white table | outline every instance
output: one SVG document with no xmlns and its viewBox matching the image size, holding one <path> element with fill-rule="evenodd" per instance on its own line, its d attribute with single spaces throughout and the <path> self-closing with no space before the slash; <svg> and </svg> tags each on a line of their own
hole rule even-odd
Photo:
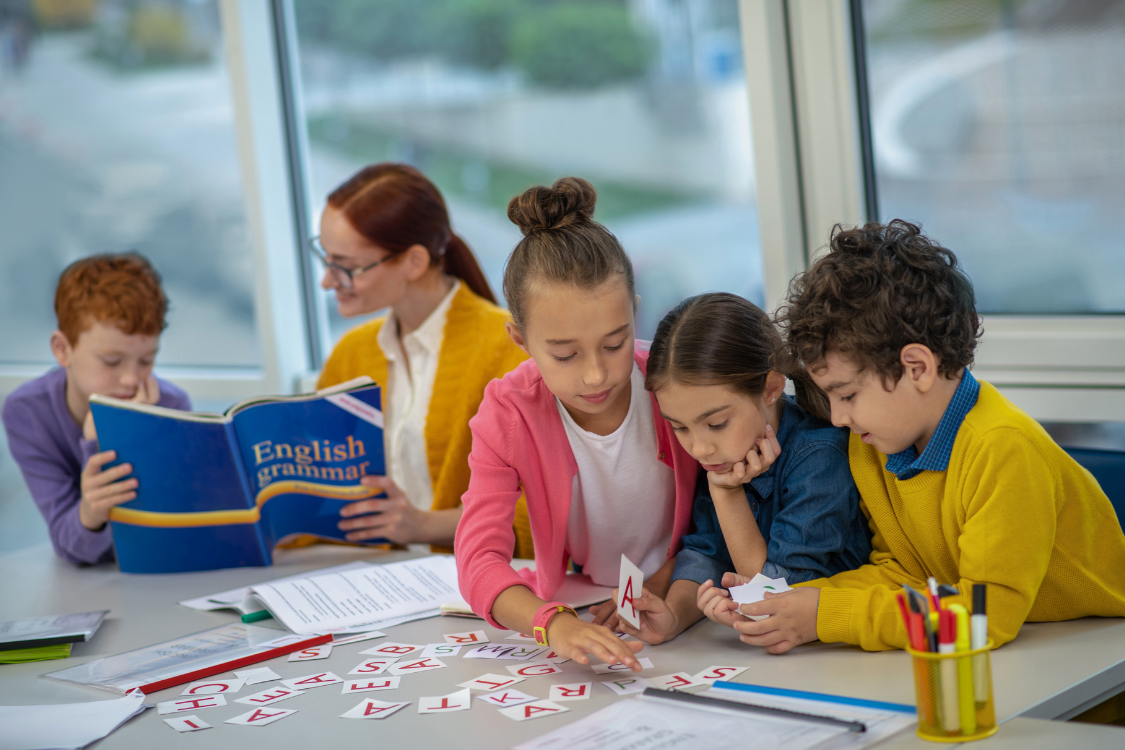
<svg viewBox="0 0 1125 750">
<path fill-rule="evenodd" d="M 93 641 L 75 645 L 71 659 L 0 666 L 0 705 L 31 705 L 106 699 L 106 693 L 39 679 L 41 674 L 234 621 L 232 611 L 200 612 L 177 606 L 177 601 L 358 559 L 389 563 L 409 555 L 330 545 L 277 551 L 273 568 L 251 568 L 161 576 L 125 575 L 113 567 L 77 568 L 59 560 L 46 545 L 0 557 L 0 600 L 4 619 L 105 609 L 112 611 Z M 105 748 L 198 748 L 222 746 L 288 748 L 319 746 L 327 740 L 344 747 L 378 738 L 381 746 L 481 748 L 504 748 L 544 733 L 620 699 L 598 684 L 591 700 L 568 702 L 568 714 L 519 723 L 498 715 L 495 709 L 479 702 L 470 711 L 438 716 L 418 716 L 417 697 L 451 693 L 456 684 L 516 662 L 446 658 L 449 668 L 404 677 L 398 691 L 344 697 L 338 686 L 321 688 L 278 705 L 301 712 L 264 728 L 250 728 L 221 724 L 249 707 L 238 704 L 198 712 L 214 729 L 180 735 L 167 727 L 153 709 L 134 719 L 98 745 Z M 980 747 L 1125 747 L 1125 730 L 1040 720 L 1068 718 L 1120 690 L 1125 683 L 1125 619 L 1089 619 L 1062 623 L 1026 625 L 1018 640 L 993 653 L 992 663 L 998 720 L 1013 720 Z M 670 643 L 643 649 L 656 667 L 645 675 L 697 670 L 720 664 L 750 667 L 736 681 L 913 704 L 913 684 L 908 656 L 902 652 L 869 653 L 839 644 L 809 644 L 779 658 L 740 644 L 729 630 L 704 620 Z M 475 619 L 433 618 L 388 629 L 388 639 L 419 644 L 442 641 L 441 634 L 483 628 L 497 641 L 507 635 Z M 286 679 L 328 669 L 343 677 L 364 658 L 357 653 L 379 641 L 339 646 L 327 660 L 291 664 L 283 657 L 264 663 Z M 410 700 L 415 704 L 385 721 L 348 721 L 335 718 L 367 696 L 383 700 Z M 607 680 L 570 661 L 559 675 L 529 679 L 517 687 L 545 699 L 549 683 Z M 888 748 L 935 747 L 906 733 L 882 745 Z M 182 686 L 151 694 L 145 701 L 150 704 L 178 697 Z"/>
</svg>

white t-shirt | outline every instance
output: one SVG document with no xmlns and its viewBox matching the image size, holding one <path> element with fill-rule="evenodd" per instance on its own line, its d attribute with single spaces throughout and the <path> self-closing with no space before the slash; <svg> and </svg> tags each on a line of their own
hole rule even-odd
<svg viewBox="0 0 1125 750">
<path fill-rule="evenodd" d="M 616 587 L 619 582 L 620 558 L 623 553 L 649 577 L 665 563 L 672 534 L 676 488 L 673 470 L 658 459 L 658 447 L 650 395 L 644 388 L 644 378 L 635 364 L 630 380 L 632 390 L 628 413 L 622 425 L 610 435 L 602 436 L 584 430 L 578 426 L 560 401 L 556 401 L 578 469 L 573 486 L 567 533 L 567 547 L 571 557 L 596 584 Z"/>
<path fill-rule="evenodd" d="M 389 313 L 376 339 L 387 360 L 388 374 L 384 392 L 384 436 L 387 475 L 404 491 L 413 505 L 420 510 L 430 511 L 433 503 L 433 490 L 429 469 L 425 427 L 436 376 L 445 327 L 452 300 L 462 283 L 458 280 L 435 309 L 418 328 L 398 341 L 398 324 L 393 311 Z"/>
</svg>

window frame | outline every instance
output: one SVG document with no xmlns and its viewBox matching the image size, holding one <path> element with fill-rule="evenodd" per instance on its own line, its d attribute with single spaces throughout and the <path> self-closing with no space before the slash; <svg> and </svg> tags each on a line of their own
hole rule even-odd
<svg viewBox="0 0 1125 750">
<path fill-rule="evenodd" d="M 861 0 L 741 0 L 748 78 L 751 82 L 756 167 L 766 273 L 766 298 L 772 307 L 783 299 L 789 278 L 824 251 L 830 229 L 836 222 L 854 226 L 877 214 L 873 156 L 868 123 L 869 105 L 863 48 Z M 1125 420 L 1125 315 L 1052 316 L 1048 315 L 988 315 L 983 318 L 985 332 L 977 352 L 973 373 L 997 386 L 1014 403 L 1041 421 L 1100 422 Z M 789 113 L 778 103 L 787 89 L 792 100 Z M 780 202 L 791 202 L 799 212 L 773 206 Z M 791 118 L 794 136 L 786 137 L 783 130 Z M 771 149 L 785 149 L 785 154 L 770 153 Z"/>
</svg>

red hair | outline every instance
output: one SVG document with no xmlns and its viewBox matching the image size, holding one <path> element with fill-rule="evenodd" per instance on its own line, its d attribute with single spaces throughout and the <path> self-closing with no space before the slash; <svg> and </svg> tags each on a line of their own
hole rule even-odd
<svg viewBox="0 0 1125 750">
<path fill-rule="evenodd" d="M 59 329 L 73 347 L 80 335 L 96 322 L 110 322 L 126 334 L 159 335 L 166 326 L 167 300 L 162 289 L 160 276 L 145 257 L 135 253 L 94 255 L 74 262 L 61 273 L 57 287 L 54 305 Z"/>
<path fill-rule="evenodd" d="M 438 189 L 417 169 L 406 164 L 383 163 L 366 166 L 333 191 L 328 198 L 328 204 L 342 212 L 354 229 L 371 242 L 393 253 L 403 252 L 415 245 L 421 245 L 429 251 L 431 263 L 439 263 L 443 271 L 464 281 L 474 293 L 496 304 L 496 299 L 470 248 L 462 239 L 452 232 L 445 203 Z"/>
</svg>

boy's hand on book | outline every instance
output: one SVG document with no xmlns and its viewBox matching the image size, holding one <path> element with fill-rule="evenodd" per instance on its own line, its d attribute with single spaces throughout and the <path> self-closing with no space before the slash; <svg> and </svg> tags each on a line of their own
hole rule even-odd
<svg viewBox="0 0 1125 750">
<path fill-rule="evenodd" d="M 740 640 L 747 644 L 765 647 L 768 653 L 781 654 L 800 644 L 817 640 L 817 617 L 820 589 L 813 587 L 800 587 L 780 594 L 766 593 L 763 601 L 741 605 L 740 611 L 747 615 L 767 615 L 766 619 L 758 621 L 742 619 L 734 624 L 734 628 L 741 633 Z"/>
<path fill-rule="evenodd" d="M 84 527 L 93 531 L 100 531 L 109 520 L 110 508 L 135 498 L 138 481 L 134 478 L 123 479 L 134 470 L 131 464 L 126 463 L 103 471 L 103 466 L 116 458 L 116 451 L 106 451 L 91 455 L 82 473 L 80 483 L 82 493 L 79 505 L 79 518 Z"/>
<path fill-rule="evenodd" d="M 646 588 L 642 588 L 642 595 L 633 599 L 633 605 L 637 611 L 641 622 L 641 628 L 637 629 L 622 619 L 617 626 L 619 630 L 652 645 L 658 644 L 674 638 L 681 630 L 677 616 L 664 599 L 652 593 Z M 615 601 L 618 594 L 616 589 L 612 595 Z"/>
<path fill-rule="evenodd" d="M 136 392 L 130 401 L 148 405 L 156 405 L 160 399 L 160 391 L 159 384 L 155 377 L 150 374 L 143 382 L 139 384 Z"/>
<path fill-rule="evenodd" d="M 757 439 L 742 461 L 733 464 L 729 471 L 721 474 L 709 471 L 707 475 L 709 485 L 714 489 L 725 490 L 741 490 L 743 485 L 768 470 L 780 454 L 781 448 L 772 427 L 767 424 L 765 437 Z"/>
<path fill-rule="evenodd" d="M 588 623 L 564 612 L 552 618 L 548 625 L 547 639 L 550 646 L 560 656 L 572 659 L 579 664 L 585 665 L 589 664 L 589 653 L 609 664 L 623 663 L 632 670 L 637 672 L 641 671 L 641 666 L 634 654 L 643 648 L 644 644 L 638 641 L 625 642 L 604 626 Z"/>
<path fill-rule="evenodd" d="M 716 587 L 710 579 L 699 586 L 696 604 L 708 619 L 728 627 L 733 627 L 735 622 L 744 619 L 734 611 L 738 606 L 730 597 L 729 592 L 725 589 Z M 737 574 L 727 573 L 724 577 L 724 584 L 727 576 L 733 576 Z"/>
<path fill-rule="evenodd" d="M 339 521 L 338 528 L 349 532 L 346 536 L 347 541 L 357 542 L 372 539 L 385 539 L 398 544 L 403 544 L 429 541 L 428 523 L 430 514 L 415 507 L 403 491 L 387 476 L 366 476 L 361 479 L 363 486 L 381 489 L 385 492 L 387 498 L 374 498 L 355 502 L 342 507 L 339 514 L 346 520 Z"/>
</svg>

